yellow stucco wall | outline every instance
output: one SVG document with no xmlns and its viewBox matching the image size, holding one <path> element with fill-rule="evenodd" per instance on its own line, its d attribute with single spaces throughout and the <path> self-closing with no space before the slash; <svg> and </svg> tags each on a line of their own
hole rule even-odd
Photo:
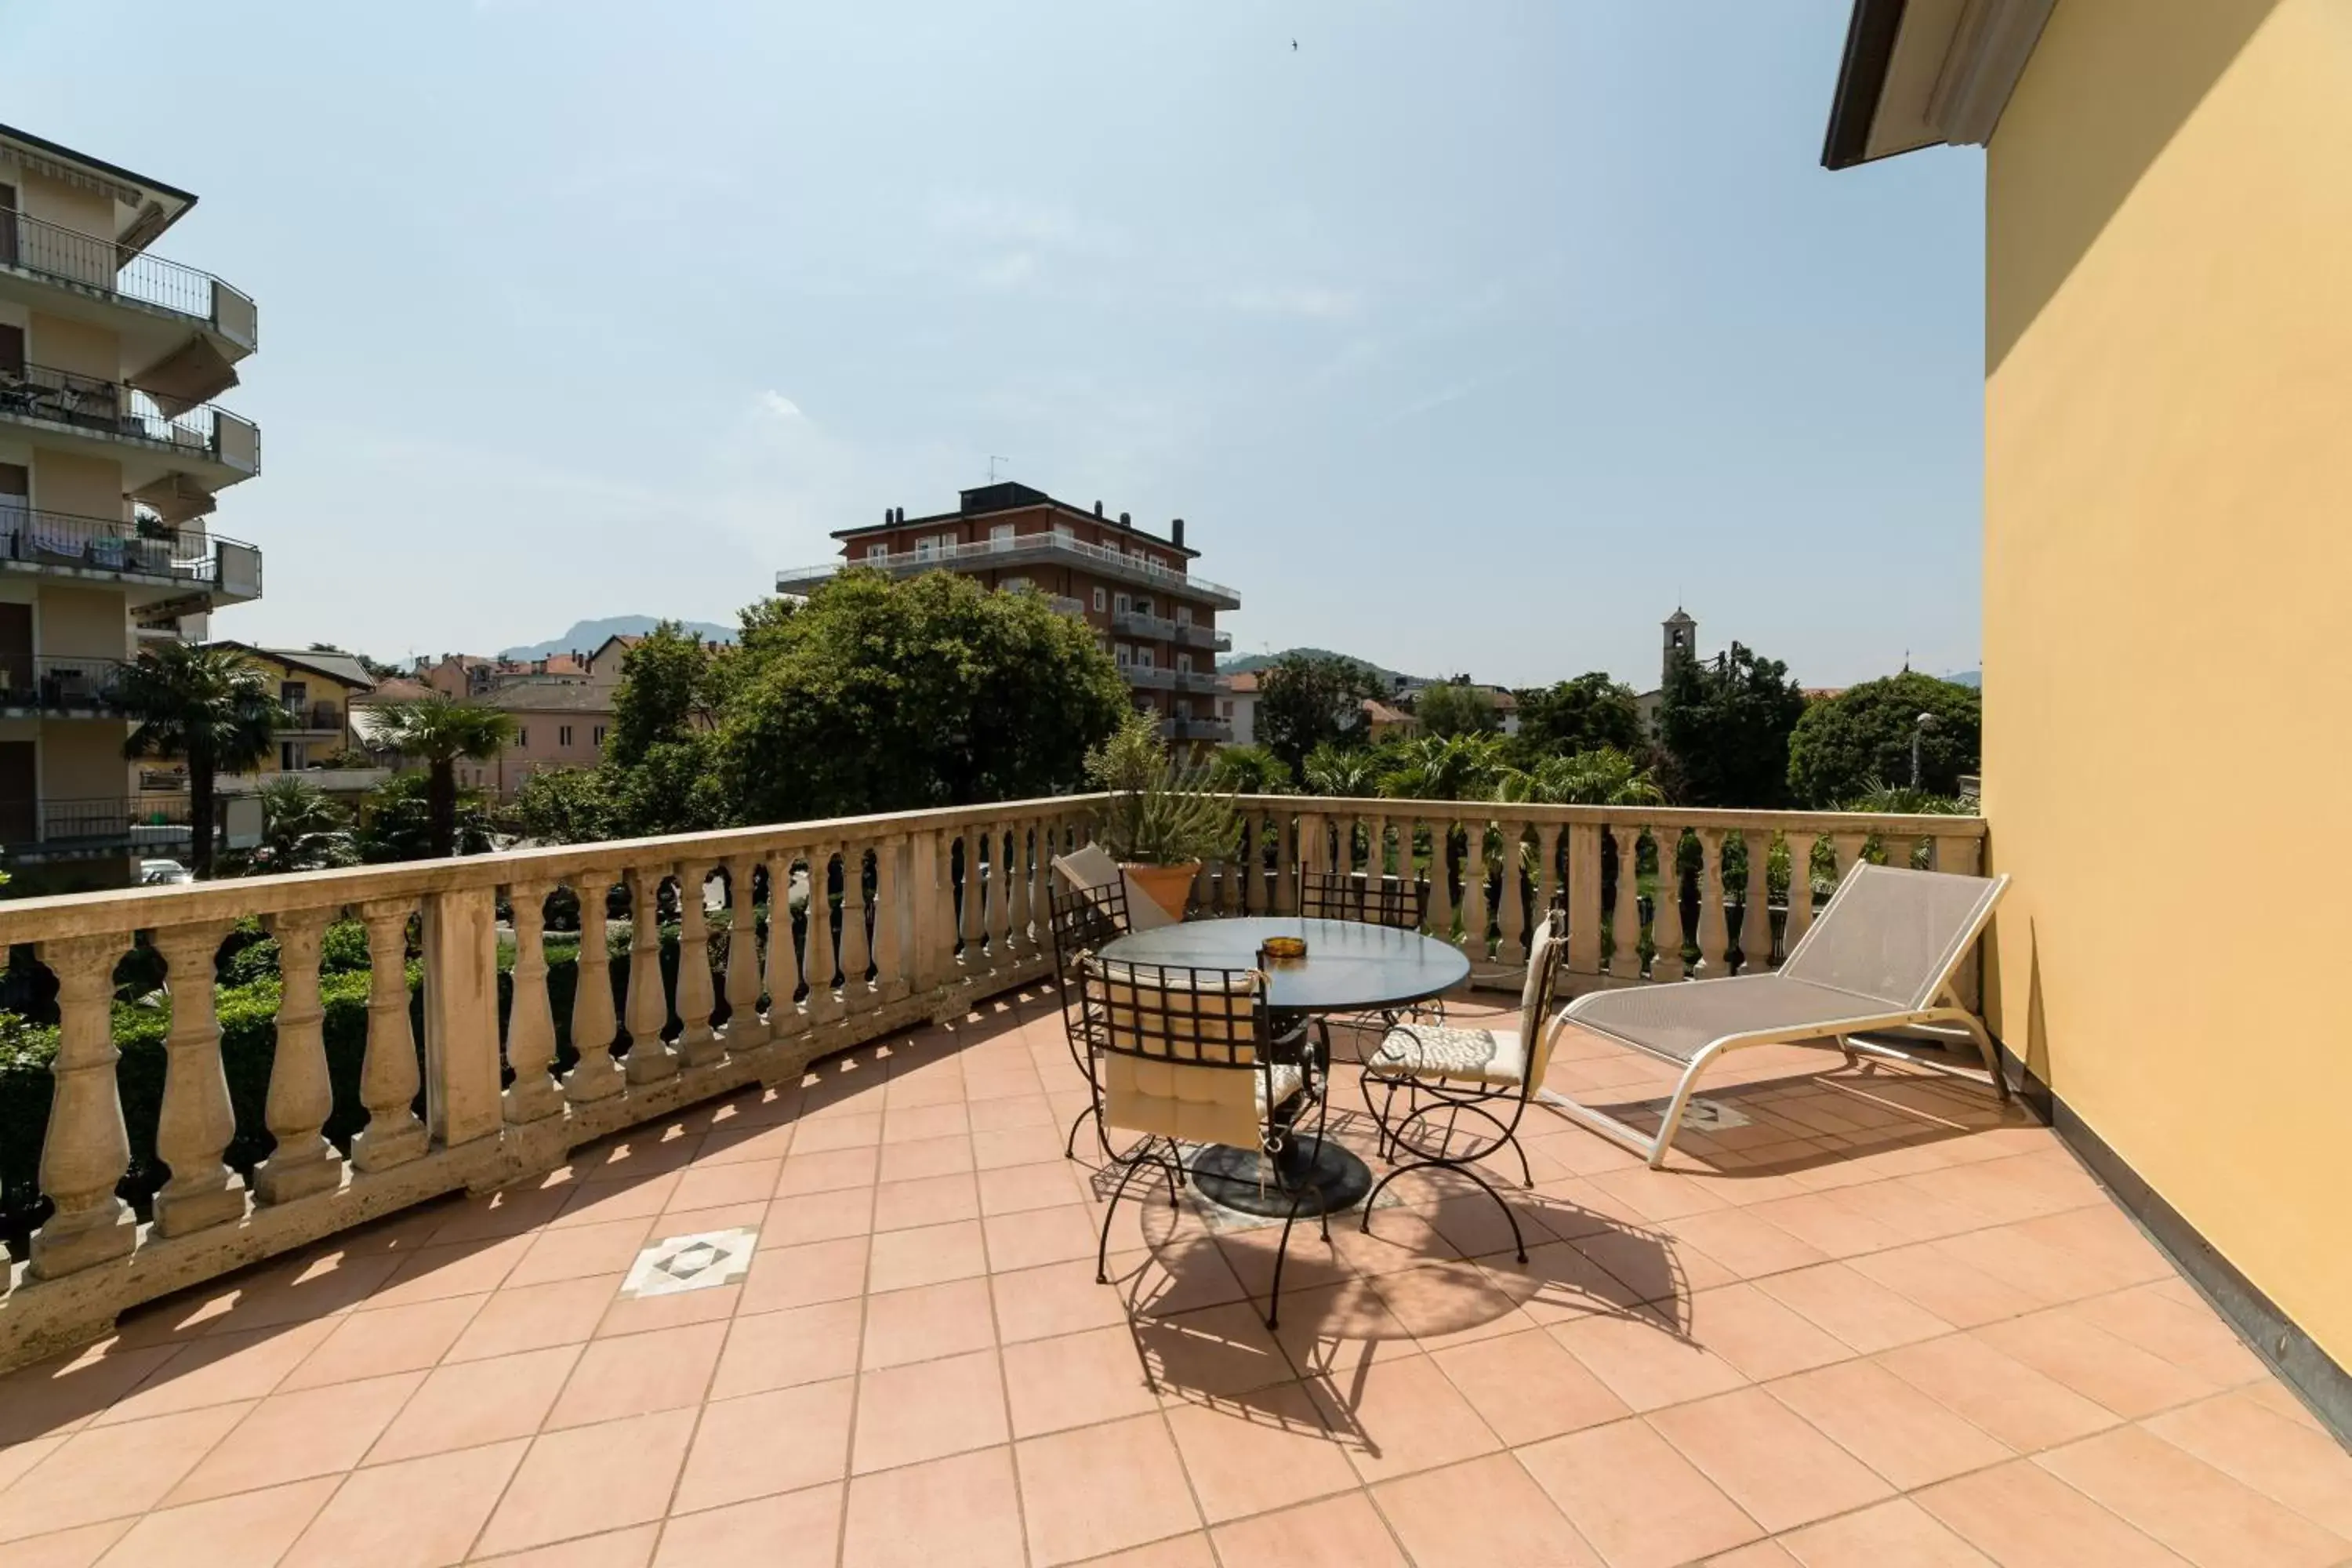
<svg viewBox="0 0 2352 1568">
<path fill-rule="evenodd" d="M 2352 1100 L 2352 921 L 2333 848 L 2352 803 L 2352 740 L 2344 669 L 2352 565 L 2352 8 L 2336 0 L 2061 0 L 1991 143 L 1989 160 L 1984 795 L 1996 865 L 2017 879 L 1997 924 L 1988 996 L 1994 1026 L 2086 1123 L 2339 1363 L 2352 1363 L 2352 1178 L 2343 1114 Z"/>
</svg>

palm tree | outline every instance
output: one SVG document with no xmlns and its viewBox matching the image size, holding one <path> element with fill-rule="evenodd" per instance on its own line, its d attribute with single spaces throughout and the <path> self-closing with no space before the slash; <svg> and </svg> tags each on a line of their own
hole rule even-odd
<svg viewBox="0 0 2352 1568">
<path fill-rule="evenodd" d="M 171 642 L 157 649 L 145 649 L 125 673 L 118 691 L 124 707 L 139 722 L 124 743 L 124 755 L 131 760 L 149 755 L 185 760 L 190 783 L 192 869 L 196 879 L 209 878 L 214 867 L 214 795 L 216 772 L 251 769 L 267 754 L 279 711 L 262 668 L 236 649 Z"/>
<path fill-rule="evenodd" d="M 308 781 L 296 774 L 278 774 L 262 788 L 259 797 L 264 817 L 264 847 L 268 871 L 291 871 L 356 864 L 359 859 L 348 814 Z"/>
<path fill-rule="evenodd" d="M 1502 737 L 1492 733 L 1466 733 L 1449 736 L 1422 736 L 1405 744 L 1401 762 L 1381 779 L 1381 794 L 1396 798 L 1438 800 L 1480 799 L 1488 795 L 1502 767 L 1501 753 Z"/>
<path fill-rule="evenodd" d="M 441 693 L 416 701 L 386 705 L 377 710 L 376 741 L 405 757 L 420 758 L 427 764 L 429 837 L 433 855 L 445 857 L 456 854 L 457 791 L 454 765 L 458 760 L 485 761 L 496 756 L 513 736 L 512 716 L 503 711 L 457 701 Z"/>
<path fill-rule="evenodd" d="M 1640 766 L 1633 758 L 1612 747 L 1602 747 L 1569 755 L 1546 757 L 1532 770 L 1506 769 L 1497 784 L 1494 798 L 1503 803 L 1630 806 L 1661 804 L 1665 797 L 1651 771 Z"/>
<path fill-rule="evenodd" d="M 1319 745 L 1304 759 L 1301 774 L 1307 793 L 1316 796 L 1349 798 L 1371 797 L 1379 793 L 1380 773 L 1376 754 L 1367 750 L 1340 747 L 1327 742 Z"/>
</svg>

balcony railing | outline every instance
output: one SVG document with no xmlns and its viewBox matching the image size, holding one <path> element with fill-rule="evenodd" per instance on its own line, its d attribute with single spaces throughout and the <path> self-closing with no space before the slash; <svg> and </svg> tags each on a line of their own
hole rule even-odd
<svg viewBox="0 0 2352 1568">
<path fill-rule="evenodd" d="M 12 507 L 0 497 L 0 562 L 37 568 L 46 566 L 209 586 L 243 597 L 259 596 L 261 556 L 257 547 L 216 534 Z"/>
<path fill-rule="evenodd" d="M 251 473 L 258 468 L 258 430 L 251 422 L 208 403 L 167 417 L 151 395 L 128 384 L 43 365 L 26 364 L 0 371 L 0 416 L 68 427 L 102 437 L 151 443 L 195 454 Z"/>
<path fill-rule="evenodd" d="M 1232 645 L 1231 634 L 1193 623 L 1179 623 L 1174 640 L 1184 646 L 1221 651 L 1230 651 Z"/>
<path fill-rule="evenodd" d="M 802 591 L 856 565 L 895 571 L 965 567 L 982 563 L 1010 566 L 1022 557 L 1064 555 L 1107 571 L 1129 573 L 1171 589 L 1239 605 L 1238 591 L 1203 577 L 1168 568 L 1150 558 L 1050 532 L 1039 532 L 1001 541 L 994 540 L 930 547 L 786 569 L 778 574 L 778 591 Z"/>
<path fill-rule="evenodd" d="M 126 663 L 121 659 L 42 656 L 13 662 L 0 656 L 0 707 L 55 713 L 81 712 L 112 715 L 121 711 L 118 691 Z"/>
<path fill-rule="evenodd" d="M 189 805 L 185 799 L 153 799 L 143 797 L 93 797 L 32 802 L 0 800 L 0 843 L 17 852 L 35 846 L 46 850 L 185 843 L 189 836 Z"/>
<path fill-rule="evenodd" d="M 1168 739 L 1215 742 L 1223 742 L 1232 739 L 1232 725 L 1224 720 L 1178 715 L 1166 720 L 1163 724 L 1163 732 Z"/>
<path fill-rule="evenodd" d="M 341 732 L 344 726 L 344 711 L 339 704 L 326 701 L 305 702 L 288 700 L 281 702 L 278 727 L 281 731 L 310 732 Z"/>
<path fill-rule="evenodd" d="M 1174 689 L 1186 692 L 1202 694 L 1213 694 L 1224 689 L 1223 679 L 1212 672 L 1179 669 L 1176 673 Z"/>
<path fill-rule="evenodd" d="M 202 321 L 248 349 L 258 341 L 253 300 L 213 275 L 140 250 L 127 253 L 114 242 L 16 212 L 0 215 L 0 267 L 13 268 L 88 290 Z"/>
<path fill-rule="evenodd" d="M 1083 600 L 1072 596 L 1057 595 L 1048 595 L 1047 599 L 1049 606 L 1058 613 L 1066 616 L 1083 617 L 1087 613 L 1087 605 Z"/>
<path fill-rule="evenodd" d="M 561 1165 L 570 1150 L 753 1081 L 793 1083 L 811 1062 L 1049 973 L 1046 884 L 1052 858 L 1087 838 L 1097 797 L 1077 796 L 516 851 L 471 858 L 0 903 L 0 946 L 28 942 L 56 979 L 59 1035 L 38 1185 L 52 1204 L 0 1305 L 0 1368 L 82 1342 L 128 1307 L 446 1192 L 498 1186 Z M 1979 819 L 1244 796 L 1232 856 L 1203 866 L 1194 888 L 1202 915 L 1295 910 L 1299 869 L 1399 874 L 1431 884 L 1425 931 L 1464 946 L 1476 980 L 1505 984 L 1525 964 L 1531 916 L 1558 901 L 1569 911 L 1570 991 L 1769 968 L 1800 938 L 1837 878 L 1864 858 L 1976 870 L 1985 828 Z M 286 1006 L 271 1037 L 268 1097 L 230 1100 L 210 985 L 215 952 L 235 922 L 259 915 L 278 940 Z M 111 1027 L 116 968 L 141 931 L 178 978 L 161 1104 L 121 1094 Z M 330 1072 L 318 1002 L 320 933 L 347 910 L 365 926 L 373 975 L 357 1087 Z M 582 922 L 567 1037 L 583 1054 L 561 1079 L 544 937 L 549 900 L 561 888 Z M 53 804 L 62 825 L 92 833 L 166 832 L 169 807 L 108 802 Z M 619 883 L 635 911 L 674 906 L 675 926 L 634 920 L 621 1006 L 605 943 L 608 894 Z M 142 1226 L 116 1192 L 131 1166 L 124 1118 L 169 1178 Z M 754 897 L 800 879 L 831 918 L 759 922 Z M 723 870 L 733 940 L 715 970 L 701 890 Z M 224 1162 L 233 1136 L 275 1152 L 246 1180 Z M 321 1135 L 330 1118 L 364 1129 L 345 1147 Z M 421 914 L 422 956 L 413 982 L 406 933 Z M 424 1030 L 410 1021 L 420 981 Z"/>
<path fill-rule="evenodd" d="M 1172 690 L 1176 686 L 1176 671 L 1166 668 L 1129 664 L 1119 667 L 1119 672 L 1130 687 L 1137 689 Z"/>
<path fill-rule="evenodd" d="M 1162 641 L 1173 639 L 1179 624 L 1172 619 L 1143 612 L 1128 610 L 1113 612 L 1112 619 L 1113 632 Z"/>
</svg>

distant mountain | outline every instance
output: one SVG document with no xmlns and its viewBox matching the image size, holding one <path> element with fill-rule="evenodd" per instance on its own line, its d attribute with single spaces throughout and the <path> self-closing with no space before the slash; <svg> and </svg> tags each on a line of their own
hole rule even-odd
<svg viewBox="0 0 2352 1568">
<path fill-rule="evenodd" d="M 1971 669 L 1964 671 L 1947 673 L 1940 679 L 1954 684 L 1981 689 L 1981 670 Z"/>
<path fill-rule="evenodd" d="M 574 650 L 583 654 L 593 651 L 612 636 L 641 636 L 654 631 L 660 618 L 643 616 L 624 616 L 576 622 L 564 635 L 541 643 L 516 646 L 499 650 L 498 658 L 522 660 L 540 658 Z M 684 629 L 707 640 L 732 642 L 737 635 L 736 628 L 711 623 L 687 621 L 680 623 Z"/>
<path fill-rule="evenodd" d="M 1317 647 L 1296 647 L 1276 653 L 1240 655 L 1220 659 L 1216 668 L 1223 673 L 1245 673 L 1259 670 L 1287 658 L 1349 658 L 1371 669 L 1375 674 L 1392 686 L 1399 681 L 1416 686 L 1433 683 L 1432 679 L 1407 676 L 1368 660 Z"/>
</svg>

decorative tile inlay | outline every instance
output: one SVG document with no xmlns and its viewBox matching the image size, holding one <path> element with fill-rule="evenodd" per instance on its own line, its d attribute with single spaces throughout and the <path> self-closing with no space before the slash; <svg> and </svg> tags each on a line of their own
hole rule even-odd
<svg viewBox="0 0 2352 1568">
<path fill-rule="evenodd" d="M 624 1299 L 639 1299 L 712 1287 L 739 1281 L 747 1274 L 757 1241 L 757 1229 L 749 1226 L 673 1237 L 655 1242 L 640 1251 L 620 1289 Z"/>
</svg>

